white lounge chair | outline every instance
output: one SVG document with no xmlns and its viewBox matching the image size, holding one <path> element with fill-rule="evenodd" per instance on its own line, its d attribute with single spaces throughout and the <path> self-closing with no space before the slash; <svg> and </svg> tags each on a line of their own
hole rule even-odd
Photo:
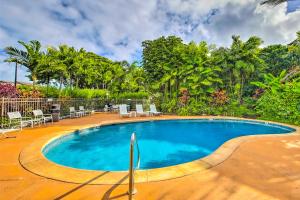
<svg viewBox="0 0 300 200">
<path fill-rule="evenodd" d="M 92 111 L 88 110 L 85 109 L 84 106 L 79 106 L 79 112 L 82 112 L 83 115 L 91 115 L 92 113 Z"/>
<path fill-rule="evenodd" d="M 22 117 L 20 113 L 21 112 L 9 112 L 7 113 L 9 120 L 9 125 L 11 128 L 12 123 L 19 124 L 20 126 L 21 131 L 23 127 L 23 126 L 30 125 L 32 127 L 33 127 L 35 122 L 40 124 L 41 120 L 39 119 L 33 119 L 30 117 Z"/>
<path fill-rule="evenodd" d="M 76 111 L 74 107 L 69 107 L 70 113 L 70 118 L 75 117 L 80 117 L 84 114 L 80 111 Z"/>
<path fill-rule="evenodd" d="M 145 112 L 144 113 L 142 104 L 136 104 L 136 115 L 139 116 L 149 116 L 149 112 Z"/>
<path fill-rule="evenodd" d="M 109 110 L 109 106 L 107 105 L 105 105 L 103 110 L 104 112 L 108 112 Z"/>
<path fill-rule="evenodd" d="M 6 133 L 14 131 L 16 131 L 16 129 L 0 129 L 0 135 L 1 133 L 4 137 L 5 138 L 9 138 L 9 137 Z"/>
<path fill-rule="evenodd" d="M 163 112 L 158 112 L 156 108 L 155 104 L 151 104 L 150 107 L 150 111 L 149 111 L 151 115 L 161 115 L 162 113 Z"/>
<path fill-rule="evenodd" d="M 132 117 L 133 112 L 128 112 L 127 109 L 127 105 L 126 104 L 122 104 L 120 105 L 119 106 L 119 113 L 120 117 L 125 117 L 123 116 Z"/>
<path fill-rule="evenodd" d="M 111 111 L 116 112 L 118 112 L 119 108 L 119 105 L 112 105 L 111 107 Z M 125 105 L 125 104 L 124 103 L 124 105 Z"/>
<path fill-rule="evenodd" d="M 53 124 L 53 119 L 52 114 L 43 114 L 42 110 L 38 109 L 39 110 L 33 110 L 33 114 L 35 119 L 41 119 L 44 123 L 45 125 L 47 121 L 51 121 Z"/>
</svg>

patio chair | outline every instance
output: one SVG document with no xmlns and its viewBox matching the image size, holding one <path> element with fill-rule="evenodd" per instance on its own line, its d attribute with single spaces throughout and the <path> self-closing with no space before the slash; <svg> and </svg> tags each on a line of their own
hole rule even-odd
<svg viewBox="0 0 300 200">
<path fill-rule="evenodd" d="M 162 113 L 163 112 L 158 112 L 156 108 L 155 104 L 151 104 L 150 107 L 150 111 L 148 112 L 152 115 L 161 115 Z"/>
<path fill-rule="evenodd" d="M 119 108 L 119 105 L 112 105 L 111 107 L 111 111 L 116 112 L 118 112 Z M 125 104 L 124 103 L 124 105 L 125 105 Z"/>
<path fill-rule="evenodd" d="M 85 109 L 84 106 L 79 106 L 79 111 L 83 113 L 83 115 L 91 115 L 92 113 L 92 111 L 88 110 Z"/>
<path fill-rule="evenodd" d="M 9 137 L 6 135 L 6 131 L 1 129 L 0 130 L 0 134 L 4 136 L 4 138 L 5 138 Z"/>
<path fill-rule="evenodd" d="M 41 119 L 44 123 L 45 125 L 47 121 L 51 121 L 53 124 L 53 118 L 52 114 L 43 114 L 42 110 L 38 109 L 39 110 L 33 110 L 33 114 L 35 119 Z"/>
<path fill-rule="evenodd" d="M 107 105 L 105 105 L 103 110 L 104 112 L 108 112 L 109 110 L 109 106 Z"/>
<path fill-rule="evenodd" d="M 41 120 L 39 119 L 34 119 L 30 117 L 22 117 L 20 112 L 9 112 L 7 113 L 9 120 L 9 125 L 11 128 L 12 123 L 15 123 L 20 125 L 20 129 L 22 130 L 23 126 L 30 125 L 32 128 L 34 125 L 34 123 L 39 123 L 40 125 Z"/>
<path fill-rule="evenodd" d="M 0 134 L 4 136 L 4 138 L 9 138 L 9 137 L 6 133 L 14 131 L 16 131 L 16 129 L 0 129 Z"/>
<path fill-rule="evenodd" d="M 144 113 L 142 104 L 136 104 L 136 115 L 139 116 L 149 116 L 149 112 L 145 112 Z"/>
<path fill-rule="evenodd" d="M 123 116 L 132 117 L 133 112 L 128 112 L 127 109 L 127 105 L 126 104 L 122 104 L 120 105 L 119 106 L 119 111 L 120 117 L 125 117 Z"/>
<path fill-rule="evenodd" d="M 80 117 L 84 114 L 80 111 L 76 111 L 74 107 L 69 107 L 70 113 L 70 118 L 75 117 Z"/>
</svg>

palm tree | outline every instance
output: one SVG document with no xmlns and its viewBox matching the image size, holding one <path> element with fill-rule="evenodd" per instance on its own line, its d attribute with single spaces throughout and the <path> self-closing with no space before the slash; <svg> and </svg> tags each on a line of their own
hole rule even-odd
<svg viewBox="0 0 300 200">
<path fill-rule="evenodd" d="M 9 47 L 5 48 L 7 53 L 12 56 L 11 57 L 11 62 L 16 62 L 16 61 L 26 67 L 29 71 L 31 73 L 29 77 L 30 77 L 33 82 L 34 87 L 37 79 L 37 73 L 38 59 L 39 59 L 41 55 L 40 48 L 41 50 L 41 45 L 39 41 L 33 40 L 28 43 L 26 43 L 22 41 L 18 41 L 18 43 L 25 47 L 26 51 L 20 50 L 14 47 Z M 8 61 L 10 60 L 9 58 Z"/>
<path fill-rule="evenodd" d="M 7 47 L 3 50 L 10 56 L 9 58 L 4 60 L 4 62 L 14 62 L 15 64 L 15 75 L 14 84 L 16 88 L 17 82 L 17 78 L 18 64 L 22 65 L 24 60 L 27 57 L 26 52 L 23 51 L 11 46 Z"/>
<path fill-rule="evenodd" d="M 41 46 L 40 42 L 36 40 L 33 40 L 28 43 L 26 43 L 22 41 L 17 41 L 26 49 L 26 53 L 27 55 L 24 60 L 23 64 L 29 71 L 31 73 L 29 77 L 30 77 L 33 82 L 33 85 L 34 87 L 37 80 L 37 71 L 38 61 L 41 55 Z"/>
<path fill-rule="evenodd" d="M 261 2 L 261 5 L 266 5 L 264 4 L 268 5 L 272 5 L 276 6 L 282 3 L 287 2 L 287 0 L 265 0 Z"/>
</svg>

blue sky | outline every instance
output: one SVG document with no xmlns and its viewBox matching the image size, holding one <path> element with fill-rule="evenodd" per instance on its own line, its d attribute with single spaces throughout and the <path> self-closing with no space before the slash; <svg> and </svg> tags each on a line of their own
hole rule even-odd
<svg viewBox="0 0 300 200">
<path fill-rule="evenodd" d="M 300 9 L 300 0 L 288 0 L 287 12 L 294 12 Z"/>
<path fill-rule="evenodd" d="M 296 32 L 300 30 L 300 13 L 297 9 L 299 5 L 298 0 L 282 4 L 276 7 L 268 6 L 260 6 L 259 0 L 151 0 L 144 1 L 138 0 L 45 0 L 34 1 L 14 0 L 0 0 L 0 76 L 0 80 L 13 80 L 14 75 L 13 64 L 3 63 L 6 56 L 1 50 L 7 46 L 18 46 L 17 41 L 22 40 L 27 41 L 35 39 L 41 41 L 44 47 L 51 45 L 67 44 L 79 48 L 83 47 L 88 50 L 115 60 L 127 60 L 131 62 L 141 57 L 141 41 L 154 39 L 163 35 L 178 35 L 186 42 L 193 40 L 197 42 L 204 40 L 211 44 L 229 46 L 232 34 L 239 35 L 244 39 L 255 34 L 264 40 L 264 45 L 279 43 L 287 43 L 293 40 Z M 19 80 L 27 81 L 25 68 L 20 68 Z"/>
</svg>

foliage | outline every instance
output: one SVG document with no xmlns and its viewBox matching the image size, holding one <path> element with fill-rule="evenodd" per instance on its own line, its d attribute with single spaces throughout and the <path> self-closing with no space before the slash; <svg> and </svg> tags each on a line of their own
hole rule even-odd
<svg viewBox="0 0 300 200">
<path fill-rule="evenodd" d="M 225 90 L 218 90 L 214 92 L 213 92 L 211 96 L 212 96 L 213 100 L 213 105 L 225 105 L 227 103 L 229 99 L 227 95 Z"/>
<path fill-rule="evenodd" d="M 190 98 L 188 90 L 186 88 L 182 88 L 180 91 L 180 95 L 179 100 L 181 105 L 183 106 L 187 105 L 188 102 Z"/>
<path fill-rule="evenodd" d="M 263 5 L 265 4 L 270 5 L 278 5 L 287 1 L 288 0 L 264 0 L 260 3 Z"/>
<path fill-rule="evenodd" d="M 40 42 L 34 40 L 27 43 L 19 41 L 23 48 L 8 47 L 4 49 L 8 56 L 5 61 L 25 66 L 29 71 L 33 86 L 19 86 L 17 94 L 12 92 L 12 96 L 19 94 L 26 97 L 81 98 L 89 99 L 93 98 L 112 99 L 146 99 L 156 104 L 159 109 L 166 113 L 176 113 L 182 115 L 223 115 L 261 118 L 299 124 L 299 93 L 300 87 L 299 83 L 300 69 L 300 31 L 296 39 L 287 45 L 276 44 L 262 47 L 263 41 L 254 35 L 244 41 L 238 36 L 232 36 L 232 44 L 228 47 L 219 47 L 208 45 L 205 41 L 184 43 L 180 37 L 175 36 L 161 37 L 151 40 L 147 40 L 142 43 L 142 63 L 134 62 L 130 64 L 126 61 L 114 61 L 81 48 L 77 49 L 67 45 L 61 45 L 57 47 L 48 47 L 43 51 Z"/>
<path fill-rule="evenodd" d="M 225 49 L 223 48 L 217 49 L 212 52 L 213 62 L 215 65 L 220 66 L 223 70 L 223 79 L 226 83 L 224 86 L 231 96 L 236 96 L 237 99 L 241 104 L 246 91 L 250 81 L 255 78 L 259 78 L 260 72 L 264 71 L 264 64 L 263 60 L 259 57 L 260 53 L 260 48 L 258 47 L 262 44 L 262 40 L 260 38 L 252 36 L 247 41 L 243 42 L 239 36 L 232 36 L 233 41 L 230 49 Z"/>
<path fill-rule="evenodd" d="M 256 109 L 257 113 L 261 116 L 260 118 L 262 119 L 273 120 L 300 125 L 300 108 L 299 104 L 300 100 L 300 94 L 298 93 L 285 92 L 281 93 L 275 93 L 275 94 L 268 91 L 260 98 L 257 104 Z"/>
<path fill-rule="evenodd" d="M 279 75 L 280 72 L 284 70 L 286 70 L 292 65 L 291 60 L 292 59 L 289 59 L 290 56 L 288 48 L 286 45 L 282 45 L 278 44 L 279 45 L 271 45 L 266 47 L 262 49 L 260 56 L 260 57 L 264 62 L 266 66 L 265 71 L 265 73 L 271 73 L 276 76 Z"/>
<path fill-rule="evenodd" d="M 256 110 L 263 120 L 264 119 L 275 120 L 289 123 L 300 124 L 300 75 L 300 68 L 294 68 L 288 73 L 287 71 L 283 70 L 277 78 L 271 74 L 264 74 L 264 82 L 253 82 L 253 84 L 265 90 L 263 94 L 259 99 L 256 106 Z"/>
<path fill-rule="evenodd" d="M 0 97 L 13 98 L 15 98 L 19 96 L 19 94 L 15 87 L 14 86 L 10 84 L 0 83 Z"/>
<path fill-rule="evenodd" d="M 94 98 L 106 98 L 106 95 L 107 91 L 103 89 L 80 89 L 76 88 L 72 89 L 71 88 L 67 88 L 63 90 L 62 89 L 61 96 L 64 97 L 81 98 L 91 99 Z"/>
<path fill-rule="evenodd" d="M 147 92 L 142 92 L 142 91 L 140 92 L 127 92 L 115 95 L 111 95 L 110 99 L 111 98 L 118 99 L 147 99 L 149 96 Z"/>
<path fill-rule="evenodd" d="M 18 93 L 19 93 L 19 97 L 26 98 L 41 98 L 45 96 L 38 88 L 25 85 L 21 85 L 17 87 Z"/>
</svg>

